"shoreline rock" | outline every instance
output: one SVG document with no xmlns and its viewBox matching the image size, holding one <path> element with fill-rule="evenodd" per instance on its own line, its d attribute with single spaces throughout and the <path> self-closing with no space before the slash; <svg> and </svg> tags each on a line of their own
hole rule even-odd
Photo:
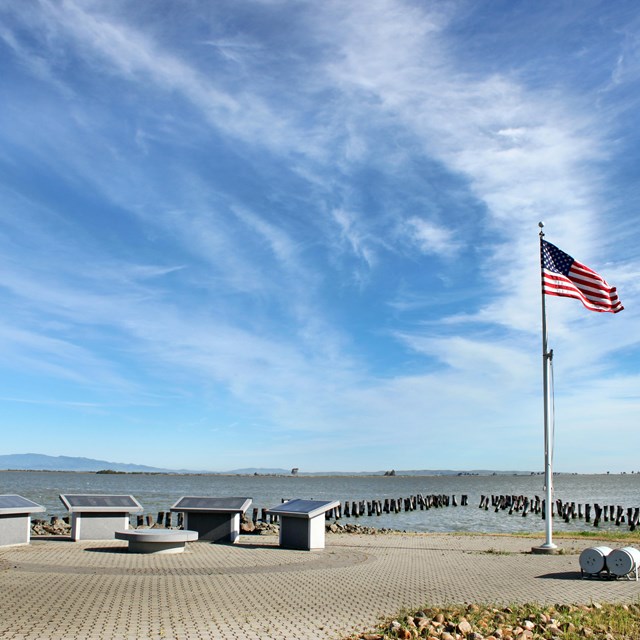
<svg viewBox="0 0 640 640">
<path fill-rule="evenodd" d="M 69 516 L 62 518 L 53 516 L 50 521 L 39 519 L 33 519 L 31 523 L 31 536 L 68 536 L 71 532 Z M 370 527 L 355 523 L 349 523 L 327 522 L 325 528 L 326 534 L 350 534 L 373 535 L 393 533 L 399 532 L 393 529 Z M 279 535 L 280 528 L 278 524 L 258 522 L 254 523 L 250 520 L 242 520 L 240 527 L 240 533 L 244 535 Z M 151 528 L 166 528 L 156 523 Z M 174 529 L 177 527 L 168 527 Z"/>
<path fill-rule="evenodd" d="M 70 522 L 68 517 L 62 518 L 56 517 L 52 517 L 49 522 L 39 519 L 33 519 L 31 522 L 31 535 L 36 536 L 44 536 L 48 535 L 53 536 L 68 536 L 71 532 Z"/>
</svg>

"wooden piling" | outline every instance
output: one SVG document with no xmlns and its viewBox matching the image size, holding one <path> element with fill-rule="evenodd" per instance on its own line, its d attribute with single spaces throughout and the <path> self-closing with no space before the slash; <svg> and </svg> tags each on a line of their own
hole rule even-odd
<svg viewBox="0 0 640 640">
<path fill-rule="evenodd" d="M 598 527 L 599 525 L 600 520 L 602 512 L 602 508 L 596 503 L 594 506 L 595 516 L 593 524 L 594 527 Z"/>
</svg>

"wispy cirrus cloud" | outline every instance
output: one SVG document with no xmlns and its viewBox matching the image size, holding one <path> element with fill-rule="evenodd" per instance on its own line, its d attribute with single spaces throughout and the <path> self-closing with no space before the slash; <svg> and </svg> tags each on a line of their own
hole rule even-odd
<svg viewBox="0 0 640 640">
<path fill-rule="evenodd" d="M 375 251 L 373 246 L 377 241 L 369 235 L 366 222 L 361 217 L 354 213 L 341 208 L 333 210 L 332 215 L 340 230 L 340 238 L 353 254 L 362 260 L 370 268 L 375 264 L 376 260 Z"/>
</svg>

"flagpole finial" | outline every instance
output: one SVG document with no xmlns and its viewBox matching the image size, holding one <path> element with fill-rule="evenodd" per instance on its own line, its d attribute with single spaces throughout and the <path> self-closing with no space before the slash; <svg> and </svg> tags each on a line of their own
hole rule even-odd
<svg viewBox="0 0 640 640">
<path fill-rule="evenodd" d="M 544 226 L 544 222 L 542 221 L 541 220 L 538 224 L 538 225 L 540 229 L 540 234 L 539 234 L 541 238 L 544 236 L 544 230 L 543 232 Z"/>
</svg>

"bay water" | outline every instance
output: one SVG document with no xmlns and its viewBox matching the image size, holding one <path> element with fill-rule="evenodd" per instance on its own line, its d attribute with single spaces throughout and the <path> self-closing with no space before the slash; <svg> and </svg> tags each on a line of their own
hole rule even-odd
<svg viewBox="0 0 640 640">
<path fill-rule="evenodd" d="M 362 476 L 307 476 L 152 474 L 104 474 L 73 472 L 0 471 L 0 494 L 19 494 L 44 506 L 48 512 L 35 518 L 68 515 L 59 498 L 59 494 L 132 494 L 143 506 L 146 513 L 156 517 L 158 512 L 167 511 L 181 496 L 252 497 L 253 503 L 247 515 L 255 506 L 260 510 L 278 505 L 283 499 L 300 498 L 325 500 L 354 501 L 391 498 L 404 498 L 419 494 L 430 494 L 455 496 L 459 506 L 463 494 L 468 496 L 468 506 L 447 507 L 345 519 L 340 522 L 356 522 L 361 525 L 417 532 L 476 532 L 495 533 L 544 532 L 544 524 L 539 515 L 530 514 L 523 518 L 521 513 L 478 509 L 481 495 L 519 495 L 544 497 L 543 476 L 534 475 Z M 619 505 L 625 508 L 640 506 L 640 474 L 572 475 L 559 474 L 554 477 L 555 498 L 580 504 Z M 577 519 L 567 523 L 556 516 L 554 523 L 554 531 L 593 530 L 593 525 Z M 618 529 L 614 523 L 600 521 L 600 530 Z M 619 530 L 628 530 L 625 524 Z"/>
</svg>

